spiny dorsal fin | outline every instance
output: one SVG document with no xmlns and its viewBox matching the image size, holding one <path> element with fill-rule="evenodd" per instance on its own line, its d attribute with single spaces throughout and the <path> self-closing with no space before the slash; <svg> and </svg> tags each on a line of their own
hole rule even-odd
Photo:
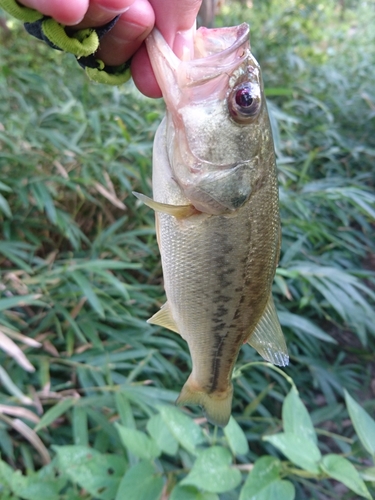
<svg viewBox="0 0 375 500">
<path fill-rule="evenodd" d="M 287 348 L 282 330 L 279 321 L 273 299 L 272 294 L 271 293 L 268 302 L 264 312 L 259 322 L 247 342 L 251 346 L 267 361 L 279 366 L 286 366 L 289 362 L 289 358 Z"/>
<path fill-rule="evenodd" d="M 178 333 L 178 328 L 171 314 L 168 302 L 166 302 L 157 313 L 156 313 L 147 321 L 148 323 L 158 325 Z"/>
<path fill-rule="evenodd" d="M 173 216 L 179 219 L 184 219 L 196 214 L 201 213 L 192 205 L 172 205 L 155 201 L 148 197 L 140 193 L 133 192 L 134 197 L 135 196 L 147 206 L 157 212 L 165 213 Z"/>
</svg>

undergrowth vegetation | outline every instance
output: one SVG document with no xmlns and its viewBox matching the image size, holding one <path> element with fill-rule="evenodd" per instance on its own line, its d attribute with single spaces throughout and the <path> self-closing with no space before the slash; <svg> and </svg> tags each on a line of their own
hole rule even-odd
<svg viewBox="0 0 375 500">
<path fill-rule="evenodd" d="M 0 27 L 0 275 L 0 494 L 1 500 L 156 499 L 187 500 L 341 499 L 372 498 L 375 494 L 375 268 L 375 167 L 375 14 L 372 2 L 267 1 L 256 1 L 252 7 L 234 1 L 225 3 L 216 25 L 229 25 L 249 21 L 253 51 L 263 70 L 278 160 L 283 238 L 281 258 L 274 284 L 274 295 L 291 357 L 291 364 L 283 371 L 263 363 L 249 346 L 243 347 L 234 376 L 233 418 L 223 431 L 209 426 L 197 408 L 179 410 L 172 405 L 191 368 L 186 343 L 174 333 L 148 325 L 146 321 L 164 302 L 160 264 L 152 213 L 132 196 L 132 190 L 151 194 L 151 151 L 154 134 L 163 113 L 163 103 L 144 98 L 129 83 L 117 89 L 89 82 L 73 60 L 31 39 L 15 21 L 7 19 L 8 30 Z"/>
</svg>

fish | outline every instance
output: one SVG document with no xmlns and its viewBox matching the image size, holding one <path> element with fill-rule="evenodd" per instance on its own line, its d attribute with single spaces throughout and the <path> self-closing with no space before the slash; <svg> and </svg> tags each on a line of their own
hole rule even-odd
<svg viewBox="0 0 375 500">
<path fill-rule="evenodd" d="M 242 344 L 249 343 L 266 361 L 285 367 L 290 360 L 272 296 L 272 284 L 279 258 L 281 236 L 275 152 L 260 68 L 250 49 L 248 24 L 244 23 L 238 26 L 212 29 L 201 28 L 195 32 L 194 50 L 177 57 L 156 27 L 146 39 L 147 50 L 166 105 L 166 114 L 155 135 L 153 150 L 153 199 L 139 193 L 133 193 L 155 211 L 157 239 L 160 251 L 167 302 L 147 322 L 175 331 L 187 342 L 192 360 L 192 370 L 176 401 L 177 405 L 199 405 L 208 421 L 217 426 L 226 426 L 231 416 L 233 392 L 232 375 Z"/>
</svg>

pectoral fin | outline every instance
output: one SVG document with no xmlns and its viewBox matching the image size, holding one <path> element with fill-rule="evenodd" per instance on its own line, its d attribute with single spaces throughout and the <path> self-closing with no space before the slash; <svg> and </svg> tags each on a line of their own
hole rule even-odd
<svg viewBox="0 0 375 500">
<path fill-rule="evenodd" d="M 147 206 L 157 212 L 165 213 L 173 216 L 179 219 L 184 219 L 189 217 L 200 212 L 191 204 L 187 205 L 172 205 L 164 203 L 157 202 L 146 196 L 140 193 L 133 192 L 134 197 L 135 196 Z"/>
<path fill-rule="evenodd" d="M 272 294 L 270 294 L 269 300 L 262 316 L 254 331 L 249 338 L 247 342 L 251 346 L 267 361 L 279 366 L 286 366 L 289 362 L 289 358 L 287 348 L 282 330 L 279 321 L 273 299 Z"/>
<path fill-rule="evenodd" d="M 178 328 L 171 314 L 168 302 L 166 302 L 157 313 L 156 313 L 147 321 L 148 323 L 158 325 L 178 333 Z"/>
</svg>

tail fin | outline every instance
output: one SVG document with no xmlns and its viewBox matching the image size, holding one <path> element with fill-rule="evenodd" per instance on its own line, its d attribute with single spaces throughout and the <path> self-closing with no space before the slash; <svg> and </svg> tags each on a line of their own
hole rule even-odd
<svg viewBox="0 0 375 500">
<path fill-rule="evenodd" d="M 189 378 L 183 387 L 179 396 L 176 402 L 177 406 L 188 405 L 200 405 L 208 421 L 215 425 L 221 426 L 223 427 L 227 425 L 231 415 L 231 411 L 233 391 L 232 384 L 228 385 L 227 391 L 213 392 L 209 394 L 202 389 L 194 382 L 190 376 Z"/>
</svg>

